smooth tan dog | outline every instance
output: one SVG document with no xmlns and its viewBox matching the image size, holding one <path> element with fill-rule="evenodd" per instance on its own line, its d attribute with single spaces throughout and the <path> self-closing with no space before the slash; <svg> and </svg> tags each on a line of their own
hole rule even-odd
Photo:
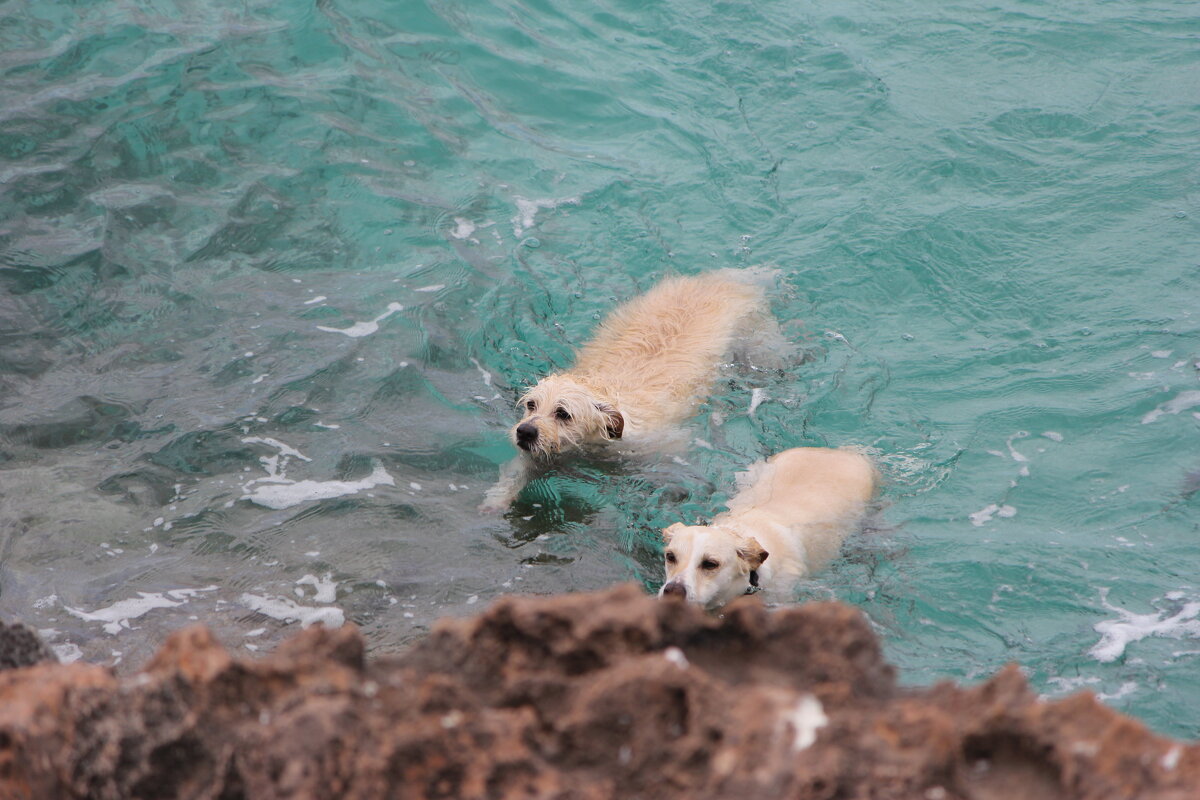
<svg viewBox="0 0 1200 800">
<path fill-rule="evenodd" d="M 693 415 L 696 404 L 708 395 L 720 364 L 738 344 L 776 355 L 787 347 L 767 306 L 763 284 L 774 278 L 776 270 L 753 269 L 727 269 L 692 277 L 668 277 L 646 293 L 616 308 L 600 325 L 591 341 L 579 351 L 575 367 L 543 378 L 517 401 L 524 414 L 509 435 L 521 454 L 502 468 L 500 481 L 488 491 L 479 510 L 490 513 L 507 509 L 527 481 L 532 469 L 572 450 L 621 440 L 623 449 L 635 450 L 652 443 L 653 436 Z"/>
<path fill-rule="evenodd" d="M 868 457 L 852 449 L 797 448 L 784 451 L 763 462 L 756 463 L 738 477 L 739 492 L 729 502 L 727 511 L 716 516 L 708 526 L 687 526 L 677 523 L 664 530 L 666 579 L 659 596 L 674 596 L 715 610 L 757 586 L 778 600 L 789 600 L 796 583 L 827 564 L 837 553 L 845 536 L 860 520 L 876 486 L 876 471 Z"/>
</svg>

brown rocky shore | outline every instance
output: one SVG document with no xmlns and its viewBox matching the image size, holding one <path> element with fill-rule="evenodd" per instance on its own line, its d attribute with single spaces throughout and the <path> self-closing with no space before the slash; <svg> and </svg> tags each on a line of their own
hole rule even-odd
<svg viewBox="0 0 1200 800">
<path fill-rule="evenodd" d="M 999 800 L 1057 798 L 1200 798 L 1200 746 L 1170 741 L 1102 705 L 1087 692 L 1056 702 L 1039 702 L 1015 666 L 970 689 L 944 683 L 927 689 L 900 689 L 867 623 L 853 607 L 820 603 L 768 613 L 753 597 L 737 601 L 720 620 L 680 603 L 660 602 L 631 585 L 596 594 L 505 598 L 474 619 L 444 621 L 406 655 L 368 661 L 357 629 L 308 629 L 260 660 L 235 659 L 201 626 L 179 631 L 140 672 L 122 678 L 97 665 L 44 663 L 0 671 L 0 798 L 61 798 L 647 798 L 903 798 Z M 5 627 L 0 663 L 9 666 L 45 658 L 36 641 Z"/>
</svg>

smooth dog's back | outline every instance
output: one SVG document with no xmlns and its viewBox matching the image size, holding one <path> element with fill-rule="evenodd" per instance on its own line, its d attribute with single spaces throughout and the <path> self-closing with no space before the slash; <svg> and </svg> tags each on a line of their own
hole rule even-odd
<svg viewBox="0 0 1200 800">
<path fill-rule="evenodd" d="M 728 504 L 728 511 L 713 521 L 715 525 L 724 517 L 735 519 L 743 526 L 782 525 L 801 538 L 804 550 L 802 574 L 808 574 L 820 568 L 835 556 L 852 523 L 859 519 L 874 492 L 877 472 L 868 457 L 851 449 L 795 448 L 777 454 L 766 461 L 754 465 L 739 478 L 740 491 Z"/>
</svg>

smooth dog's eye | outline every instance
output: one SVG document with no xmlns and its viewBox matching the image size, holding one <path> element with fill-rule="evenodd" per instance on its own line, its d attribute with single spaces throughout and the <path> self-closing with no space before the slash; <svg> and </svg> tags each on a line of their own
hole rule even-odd
<svg viewBox="0 0 1200 800">
<path fill-rule="evenodd" d="M 566 410 L 562 408 L 558 408 L 555 413 L 555 417 L 560 421 L 565 422 L 570 422 L 572 418 L 570 414 Z"/>
<path fill-rule="evenodd" d="M 528 411 L 534 411 L 536 407 L 535 401 L 531 400 L 525 402 L 525 406 Z"/>
<path fill-rule="evenodd" d="M 710 559 L 706 559 L 701 562 L 700 567 L 705 570 L 714 570 L 719 567 L 719 563 Z"/>
<path fill-rule="evenodd" d="M 676 557 L 674 553 L 668 551 L 665 555 L 666 562 L 670 564 L 676 563 Z"/>
</svg>

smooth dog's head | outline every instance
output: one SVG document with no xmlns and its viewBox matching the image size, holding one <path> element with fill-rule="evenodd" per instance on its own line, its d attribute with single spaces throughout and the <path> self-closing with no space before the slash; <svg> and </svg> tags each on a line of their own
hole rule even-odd
<svg viewBox="0 0 1200 800">
<path fill-rule="evenodd" d="M 517 403 L 524 413 L 523 418 L 512 428 L 511 437 L 514 444 L 530 456 L 536 458 L 548 458 L 567 450 L 577 448 L 585 444 L 621 438 L 624 426 L 624 417 L 612 404 L 597 397 L 588 389 L 577 381 L 564 375 L 550 375 L 528 390 Z"/>
<path fill-rule="evenodd" d="M 751 585 L 751 573 L 762 565 L 768 554 L 755 539 L 742 536 L 731 530 L 715 526 L 685 526 L 676 522 L 662 532 L 665 543 L 666 580 L 660 592 L 660 597 L 677 596 L 711 610 L 722 606 L 746 592 Z"/>
</svg>

